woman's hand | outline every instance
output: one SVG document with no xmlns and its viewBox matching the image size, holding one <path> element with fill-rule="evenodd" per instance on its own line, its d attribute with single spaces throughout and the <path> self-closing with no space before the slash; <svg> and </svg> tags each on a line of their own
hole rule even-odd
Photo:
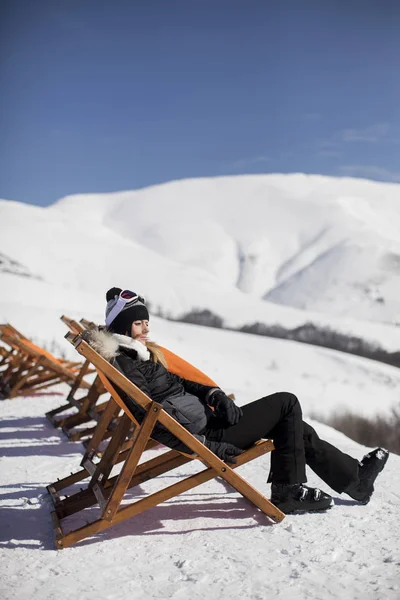
<svg viewBox="0 0 400 600">
<path fill-rule="evenodd" d="M 211 405 L 215 410 L 215 416 L 219 418 L 225 427 L 230 426 L 236 425 L 239 421 L 242 416 L 243 416 L 243 412 L 240 407 L 238 407 L 222 390 L 218 390 L 214 392 L 211 398 Z"/>
<path fill-rule="evenodd" d="M 243 450 L 238 448 L 232 444 L 225 442 L 210 441 L 206 439 L 204 445 L 208 448 L 222 460 L 225 462 L 235 464 L 236 462 L 236 457 L 243 453 Z"/>
</svg>

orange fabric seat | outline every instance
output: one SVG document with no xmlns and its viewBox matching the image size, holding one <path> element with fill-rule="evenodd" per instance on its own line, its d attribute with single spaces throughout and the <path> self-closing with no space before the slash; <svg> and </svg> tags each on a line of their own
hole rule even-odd
<svg viewBox="0 0 400 600">
<path fill-rule="evenodd" d="M 169 371 L 185 379 L 208 386 L 219 387 L 213 380 L 201 371 L 185 360 L 171 351 L 164 347 L 160 346 L 167 362 L 168 368 Z"/>
</svg>

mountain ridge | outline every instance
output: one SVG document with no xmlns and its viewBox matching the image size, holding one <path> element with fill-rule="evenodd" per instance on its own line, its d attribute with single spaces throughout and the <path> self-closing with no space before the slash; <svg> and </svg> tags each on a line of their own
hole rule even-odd
<svg viewBox="0 0 400 600">
<path fill-rule="evenodd" d="M 4 227 L 0 251 L 53 285 L 101 295 L 106 287 L 124 285 L 138 290 L 175 317 L 194 308 L 207 308 L 220 315 L 233 327 L 257 321 L 271 322 L 271 315 L 285 314 L 284 319 L 298 325 L 309 315 L 326 322 L 326 317 L 337 325 L 339 319 L 371 321 L 393 324 L 400 321 L 400 302 L 397 291 L 400 280 L 400 243 L 393 239 L 393 233 L 400 221 L 400 185 L 355 179 L 297 174 L 284 175 L 274 174 L 195 179 L 171 182 L 137 190 L 111 193 L 67 196 L 44 209 L 16 202 L 0 201 L 0 216 Z M 294 317 L 299 309 L 304 312 L 304 318 Z M 371 215 L 376 217 L 376 232 Z"/>
<path fill-rule="evenodd" d="M 357 296 L 362 307 L 362 318 L 392 322 L 399 321 L 400 309 L 394 287 L 400 284 L 400 270 L 390 275 L 396 279 L 395 284 L 382 277 L 380 265 L 388 252 L 400 257 L 400 243 L 395 234 L 398 225 L 400 231 L 400 186 L 349 178 L 334 178 L 296 174 L 281 176 L 274 174 L 210 178 L 175 181 L 134 191 L 108 195 L 103 204 L 107 209 L 103 216 L 104 224 L 124 237 L 188 266 L 203 268 L 205 272 L 216 275 L 218 279 L 249 294 L 281 304 L 325 312 L 350 315 L 345 301 L 337 312 L 339 302 L 328 304 L 332 290 L 321 287 L 318 298 L 314 293 L 313 282 L 317 256 L 342 245 L 342 251 L 353 262 L 341 294 Z M 375 286 L 382 287 L 374 296 L 386 298 L 387 307 L 377 306 L 364 289 L 370 285 L 371 277 Z M 332 280 L 341 280 L 340 268 L 328 261 Z M 367 269 L 363 264 L 363 257 L 355 252 L 356 245 L 370 253 Z M 60 201 L 64 211 L 68 211 L 72 200 L 67 197 Z M 290 264 L 291 283 L 285 273 L 286 286 L 282 280 L 282 275 Z M 325 264 L 316 278 L 322 280 L 326 270 Z M 362 278 L 357 282 L 357 273 L 369 270 Z M 303 298 L 302 303 L 296 302 L 296 295 Z M 310 274 L 305 278 L 305 270 L 310 269 Z M 253 213 L 246 217 L 242 211 Z M 242 219 L 243 227 L 237 225 Z"/>
</svg>

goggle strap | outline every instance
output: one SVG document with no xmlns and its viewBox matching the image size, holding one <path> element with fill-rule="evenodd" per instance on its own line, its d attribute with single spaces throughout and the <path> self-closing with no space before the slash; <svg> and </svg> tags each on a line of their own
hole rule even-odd
<svg viewBox="0 0 400 600">
<path fill-rule="evenodd" d="M 108 315 L 107 315 L 105 323 L 107 327 L 108 327 L 123 309 L 124 308 L 128 301 L 123 298 L 119 296 L 114 306 Z"/>
</svg>

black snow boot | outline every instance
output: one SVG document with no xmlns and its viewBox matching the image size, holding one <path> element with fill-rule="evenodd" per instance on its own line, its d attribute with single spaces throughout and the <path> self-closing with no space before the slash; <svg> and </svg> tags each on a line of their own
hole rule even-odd
<svg viewBox="0 0 400 600">
<path fill-rule="evenodd" d="M 374 491 L 374 483 L 377 476 L 383 469 L 389 457 L 389 452 L 382 448 L 377 448 L 364 456 L 359 465 L 359 470 L 358 474 L 359 478 L 358 482 L 349 489 L 345 491 L 350 497 L 364 505 L 368 504 Z"/>
<path fill-rule="evenodd" d="M 272 483 L 271 490 L 271 502 L 283 512 L 287 514 L 292 513 L 298 513 L 320 511 L 324 511 L 330 508 L 334 503 L 332 497 L 317 488 L 310 488 L 302 484 L 296 484 L 292 485 Z"/>
</svg>

